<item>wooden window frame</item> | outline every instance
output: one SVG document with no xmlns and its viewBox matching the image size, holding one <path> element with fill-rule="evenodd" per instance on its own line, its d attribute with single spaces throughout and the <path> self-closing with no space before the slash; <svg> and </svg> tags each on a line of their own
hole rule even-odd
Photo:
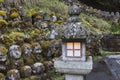
<svg viewBox="0 0 120 80">
<path fill-rule="evenodd" d="M 75 49 L 75 46 L 74 46 L 76 42 L 67 42 L 66 43 L 66 57 L 77 58 L 81 58 L 82 56 L 82 47 L 82 42 L 78 42 L 76 43 L 80 43 L 81 45 L 80 44 L 80 49 Z M 72 43 L 73 47 L 73 49 L 67 49 L 67 43 Z M 68 56 L 67 53 L 68 55 L 67 51 L 69 50 L 73 51 L 73 56 Z M 76 50 L 80 50 L 80 56 L 75 56 L 75 52 Z"/>
</svg>

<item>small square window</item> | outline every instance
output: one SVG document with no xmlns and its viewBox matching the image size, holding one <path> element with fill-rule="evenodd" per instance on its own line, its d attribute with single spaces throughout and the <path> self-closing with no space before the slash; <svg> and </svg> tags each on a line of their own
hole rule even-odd
<svg viewBox="0 0 120 80">
<path fill-rule="evenodd" d="M 81 49 L 82 46 L 80 42 L 67 42 L 66 46 L 67 44 L 67 48 L 65 49 L 67 49 L 66 54 L 67 57 L 81 57 L 82 56 L 81 53 L 82 52 Z"/>
</svg>

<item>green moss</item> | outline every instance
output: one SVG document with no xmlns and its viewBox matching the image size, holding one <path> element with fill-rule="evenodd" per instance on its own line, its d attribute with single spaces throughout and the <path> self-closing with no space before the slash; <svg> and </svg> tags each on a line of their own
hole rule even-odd
<svg viewBox="0 0 120 80">
<path fill-rule="evenodd" d="M 15 12 L 10 15 L 10 16 L 12 19 L 17 18 L 20 16 L 19 13 Z"/>
<path fill-rule="evenodd" d="M 47 49 L 50 45 L 51 44 L 50 41 L 41 41 L 41 46 L 43 49 Z"/>
<path fill-rule="evenodd" d="M 4 54 L 2 55 L 7 55 L 8 50 L 3 46 L 0 46 L 0 51 Z"/>
<path fill-rule="evenodd" d="M 103 58 L 102 56 L 94 56 L 93 59 L 93 61 L 96 61 Z"/>
<path fill-rule="evenodd" d="M 17 12 L 19 10 L 16 8 L 11 8 L 11 10 L 9 11 L 13 12 Z"/>
<path fill-rule="evenodd" d="M 20 32 L 14 32 L 10 34 L 9 33 L 9 38 L 14 39 L 18 38 L 16 37 L 20 37 L 24 38 L 25 37 L 24 33 Z"/>
<path fill-rule="evenodd" d="M 33 44 L 32 42 L 32 47 L 36 47 L 34 46 L 41 45 L 37 42 L 34 42 Z"/>
<path fill-rule="evenodd" d="M 0 74 L 0 78 L 1 80 L 5 80 L 5 75 L 1 73 Z"/>
<path fill-rule="evenodd" d="M 2 10 L 0 10 L 0 15 L 5 17 L 6 16 L 6 12 Z"/>
<path fill-rule="evenodd" d="M 31 75 L 30 80 L 42 80 L 37 76 L 32 76 Z"/>
<path fill-rule="evenodd" d="M 16 69 L 11 69 L 13 70 L 10 70 L 6 73 L 9 74 L 16 74 L 17 70 L 16 72 Z"/>
<path fill-rule="evenodd" d="M 29 56 L 25 57 L 27 56 L 22 57 L 24 58 L 24 63 L 27 65 L 33 65 L 35 61 L 35 57 L 32 55 Z"/>
<path fill-rule="evenodd" d="M 6 20 L 0 20 L 0 28 L 6 27 L 8 23 L 7 22 Z"/>
<path fill-rule="evenodd" d="M 28 43 L 24 43 L 22 47 L 22 51 L 25 47 L 31 47 L 32 49 L 32 45 Z"/>
<path fill-rule="evenodd" d="M 105 51 L 101 49 L 100 48 L 100 53 L 103 55 L 112 55 L 117 54 L 115 55 L 120 54 L 120 52 L 115 52 Z"/>
<path fill-rule="evenodd" d="M 20 43 L 18 42 L 23 42 L 25 37 L 24 33 L 20 32 L 13 32 L 9 34 L 9 38 L 11 42 L 11 44 Z"/>
<path fill-rule="evenodd" d="M 18 26 L 24 24 L 26 24 L 22 21 L 16 21 L 12 23 L 12 26 L 15 27 L 24 27 L 22 26 Z"/>
<path fill-rule="evenodd" d="M 0 3 L 3 3 L 4 1 L 5 0 L 0 0 Z"/>
<path fill-rule="evenodd" d="M 41 19 L 42 17 L 43 16 L 38 16 L 40 15 L 36 16 L 36 19 Z"/>
<path fill-rule="evenodd" d="M 39 14 L 40 13 L 35 10 L 31 10 L 27 13 L 27 17 L 35 16 L 33 17 L 35 17 L 39 15 Z"/>
<path fill-rule="evenodd" d="M 59 24 L 62 24 L 64 22 L 61 20 L 57 20 L 58 25 Z"/>
<path fill-rule="evenodd" d="M 30 34 L 32 38 L 35 38 L 39 36 L 40 34 L 40 30 L 38 29 L 34 29 L 36 30 L 32 30 L 32 32 Z"/>
</svg>

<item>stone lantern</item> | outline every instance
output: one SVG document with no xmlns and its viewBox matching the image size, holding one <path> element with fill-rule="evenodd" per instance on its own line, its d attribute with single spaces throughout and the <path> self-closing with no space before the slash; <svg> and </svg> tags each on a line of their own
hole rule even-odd
<svg viewBox="0 0 120 80">
<path fill-rule="evenodd" d="M 91 33 L 90 29 L 84 26 L 84 24 L 82 24 L 79 20 L 80 9 L 79 8 L 77 5 L 74 5 L 70 7 L 69 12 L 70 18 L 68 19 L 68 23 L 64 25 L 63 25 L 62 29 L 63 29 L 61 35 L 62 33 L 62 57 L 58 58 L 54 63 L 54 66 L 58 72 L 65 73 L 65 80 L 84 80 L 84 76 L 91 72 L 93 64 L 92 59 L 92 57 L 90 56 L 86 56 L 86 43 L 88 39 L 89 38 Z"/>
</svg>

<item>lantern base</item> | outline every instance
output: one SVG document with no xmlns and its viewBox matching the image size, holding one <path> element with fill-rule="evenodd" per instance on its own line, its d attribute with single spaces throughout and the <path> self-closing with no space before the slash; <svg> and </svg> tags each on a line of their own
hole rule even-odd
<svg viewBox="0 0 120 80">
<path fill-rule="evenodd" d="M 66 75 L 65 78 L 65 80 L 84 80 L 84 76 L 90 73 L 93 67 L 92 57 L 91 56 L 87 57 L 87 60 L 85 61 L 71 61 L 67 60 L 69 61 L 66 60 L 66 61 L 61 58 L 59 58 L 54 62 L 54 66 L 58 72 L 63 73 Z"/>
<path fill-rule="evenodd" d="M 65 76 L 65 80 L 84 80 L 84 76 L 82 75 L 74 75 L 66 74 Z"/>
</svg>

